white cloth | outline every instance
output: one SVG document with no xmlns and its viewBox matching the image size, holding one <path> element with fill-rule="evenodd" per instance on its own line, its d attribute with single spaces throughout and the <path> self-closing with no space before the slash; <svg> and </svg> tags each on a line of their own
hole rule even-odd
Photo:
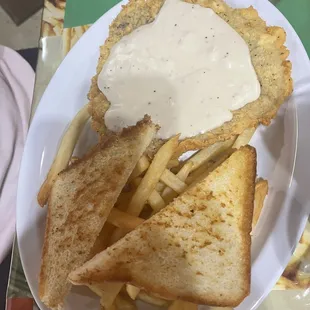
<svg viewBox="0 0 310 310">
<path fill-rule="evenodd" d="M 34 83 L 34 72 L 28 63 L 16 52 L 6 47 L 0 45 L 0 263 L 2 262 L 12 244 L 15 231 L 16 197 L 19 168 L 28 127 Z"/>
</svg>

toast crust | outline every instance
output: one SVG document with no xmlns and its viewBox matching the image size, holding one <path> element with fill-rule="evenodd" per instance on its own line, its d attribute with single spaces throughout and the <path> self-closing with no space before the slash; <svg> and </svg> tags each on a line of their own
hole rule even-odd
<svg viewBox="0 0 310 310">
<path fill-rule="evenodd" d="M 256 10 L 252 7 L 244 9 L 234 9 L 230 7 L 222 0 L 185 0 L 186 2 L 198 4 L 204 7 L 213 9 L 217 14 L 234 28 L 245 41 L 249 47 L 252 63 L 261 86 L 261 95 L 257 100 L 248 104 L 242 108 L 234 111 L 232 120 L 213 130 L 193 137 L 184 139 L 180 144 L 176 156 L 188 150 L 199 149 L 215 143 L 229 139 L 243 132 L 245 128 L 255 127 L 261 124 L 268 125 L 275 116 L 280 106 L 291 93 L 293 89 L 293 83 L 291 77 L 291 63 L 287 59 L 289 52 L 284 45 L 286 34 L 282 28 L 273 26 L 268 28 L 265 21 L 260 18 Z M 97 67 L 97 73 L 93 78 L 88 96 L 89 100 L 89 111 L 92 117 L 92 127 L 101 135 L 107 130 L 104 123 L 104 116 L 110 104 L 107 99 L 97 86 L 97 78 L 109 56 L 111 48 L 124 36 L 143 25 L 152 22 L 157 15 L 165 0 L 130 0 L 111 24 L 109 36 L 100 50 L 100 56 Z M 148 150 L 148 154 L 152 156 L 164 142 L 156 138 Z"/>
<path fill-rule="evenodd" d="M 251 254 L 251 227 L 253 211 L 256 171 L 256 152 L 254 148 L 247 146 L 234 153 L 205 179 L 198 184 L 181 195 L 165 208 L 145 222 L 118 242 L 106 250 L 100 253 L 87 263 L 70 274 L 69 279 L 73 284 L 94 286 L 105 281 L 130 283 L 160 297 L 173 300 L 179 299 L 198 304 L 204 304 L 223 307 L 235 307 L 249 294 L 250 288 Z M 225 270 L 219 283 L 217 273 L 213 273 L 212 268 L 219 265 L 223 269 L 236 268 L 236 280 L 230 272 Z M 208 286 L 207 282 L 218 287 L 222 285 L 227 287 L 226 291 L 222 289 L 221 294 Z M 241 184 L 235 187 L 231 185 L 230 169 L 236 169 L 234 173 L 235 182 Z M 238 250 L 231 249 L 235 244 L 230 237 L 235 231 Z M 223 259 L 224 253 L 234 253 L 233 257 Z M 208 264 L 213 265 L 209 271 L 205 269 Z M 236 291 L 230 292 L 235 286 L 239 287 Z M 204 283 L 204 289 L 200 288 L 200 283 Z M 215 255 L 220 248 L 223 252 Z M 229 194 L 234 188 L 237 192 Z M 214 210 L 214 205 L 214 201 L 218 201 Z M 206 265 L 201 260 L 210 262 Z M 185 235 L 179 232 L 185 230 Z M 166 276 L 166 281 L 160 278 Z M 203 219 L 206 215 L 209 220 Z M 228 275 L 229 281 L 225 281 Z M 223 236 L 222 231 L 226 232 Z"/>
</svg>

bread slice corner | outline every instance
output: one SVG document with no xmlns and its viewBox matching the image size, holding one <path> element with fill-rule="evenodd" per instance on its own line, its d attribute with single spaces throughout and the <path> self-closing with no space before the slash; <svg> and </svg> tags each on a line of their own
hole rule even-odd
<svg viewBox="0 0 310 310">
<path fill-rule="evenodd" d="M 253 211 L 256 170 L 256 153 L 254 148 L 247 146 L 236 151 L 223 163 L 203 180 L 177 198 L 164 209 L 146 221 L 109 248 L 99 254 L 69 275 L 69 280 L 75 285 L 90 285 L 94 286 L 105 281 L 130 283 L 147 291 L 167 299 L 179 299 L 198 304 L 203 304 L 222 307 L 236 307 L 250 292 L 251 248 L 251 239 L 250 235 Z"/>
</svg>

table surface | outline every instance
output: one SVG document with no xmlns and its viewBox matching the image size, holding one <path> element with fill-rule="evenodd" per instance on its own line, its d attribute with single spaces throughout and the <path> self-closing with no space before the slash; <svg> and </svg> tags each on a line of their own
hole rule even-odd
<svg viewBox="0 0 310 310">
<path fill-rule="evenodd" d="M 43 15 L 41 46 L 37 67 L 37 74 L 33 103 L 32 115 L 33 115 L 43 93 L 52 76 L 67 53 L 89 27 L 83 23 L 92 23 L 107 10 L 119 0 L 92 0 L 92 8 L 86 0 L 67 0 L 67 8 L 65 14 L 65 0 L 45 0 L 45 9 Z M 299 284 L 296 280 L 289 277 L 287 272 L 283 274 L 275 288 L 259 308 L 260 310 L 289 309 L 299 310 L 304 309 L 310 309 L 310 296 L 309 292 L 310 282 L 310 277 L 307 283 Z M 289 20 L 302 39 L 310 53 L 310 37 L 308 34 L 310 27 L 310 0 L 298 0 L 298 4 L 290 0 L 277 0 L 273 1 Z M 31 294 L 24 276 L 23 270 L 20 261 L 17 243 L 14 243 L 7 299 L 16 298 L 32 298 Z M 310 242 L 310 226 L 309 224 L 301 242 Z M 7 308 L 9 310 L 17 310 L 16 304 L 9 302 Z M 31 303 L 26 304 L 30 307 L 21 309 L 26 310 L 36 306 Z M 64 25 L 71 28 L 64 28 Z"/>
</svg>

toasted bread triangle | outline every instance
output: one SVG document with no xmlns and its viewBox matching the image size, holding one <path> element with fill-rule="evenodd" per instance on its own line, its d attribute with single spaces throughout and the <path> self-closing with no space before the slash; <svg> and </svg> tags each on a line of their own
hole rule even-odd
<svg viewBox="0 0 310 310">
<path fill-rule="evenodd" d="M 115 281 L 128 282 L 159 296 L 169 299 L 180 299 L 195 303 L 226 307 L 235 307 L 248 295 L 250 286 L 250 250 L 251 240 L 250 235 L 252 219 L 255 181 L 256 173 L 256 153 L 254 148 L 247 146 L 236 151 L 221 165 L 202 181 L 181 195 L 165 208 L 138 227 L 112 246 L 99 254 L 69 275 L 69 279 L 72 283 L 80 285 L 95 285 L 104 281 Z"/>
<path fill-rule="evenodd" d="M 67 280 L 67 276 L 71 271 L 80 266 L 88 259 L 91 250 L 105 222 L 121 191 L 138 161 L 154 137 L 157 131 L 156 126 L 151 122 L 150 117 L 146 117 L 136 125 L 123 130 L 121 134 L 109 137 L 104 145 L 100 145 L 92 152 L 60 173 L 54 183 L 48 202 L 48 210 L 39 281 L 39 295 L 44 304 L 53 309 L 61 308 L 64 298 L 70 290 L 71 285 Z"/>
</svg>

